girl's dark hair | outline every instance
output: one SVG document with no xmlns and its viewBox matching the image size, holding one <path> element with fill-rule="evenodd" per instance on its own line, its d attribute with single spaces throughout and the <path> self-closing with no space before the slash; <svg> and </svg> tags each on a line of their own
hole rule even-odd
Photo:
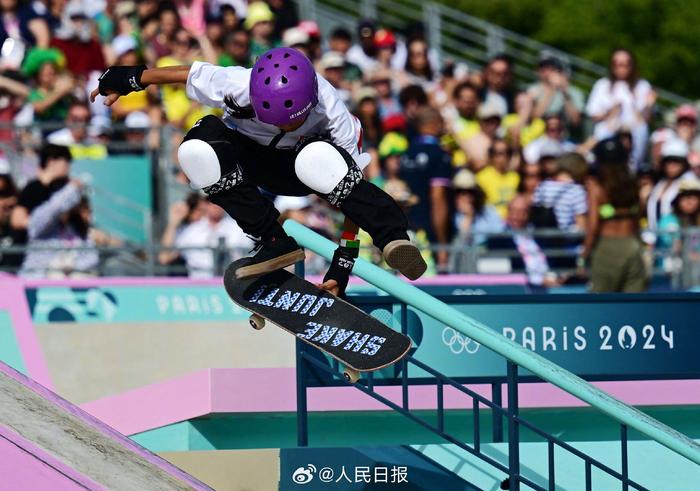
<svg viewBox="0 0 700 491">
<path fill-rule="evenodd" d="M 425 77 L 427 81 L 432 81 L 434 77 L 434 72 L 429 59 L 428 52 L 428 45 L 426 41 L 422 38 L 415 38 L 408 42 L 406 47 L 407 53 L 405 67 L 405 71 L 409 73 L 417 76 L 421 76 Z M 421 43 L 425 46 L 425 50 L 426 66 L 423 73 L 417 73 L 411 65 L 410 45 L 416 43 Z"/>
<path fill-rule="evenodd" d="M 603 188 L 610 204 L 617 208 L 631 208 L 639 204 L 639 199 L 638 184 L 636 180 L 630 172 L 626 162 L 602 162 L 598 167 L 598 181 Z"/>
<path fill-rule="evenodd" d="M 630 70 L 630 74 L 627 80 L 624 80 L 627 82 L 631 89 L 634 89 L 639 79 L 638 67 L 635 55 L 629 50 L 625 48 L 620 47 L 613 50 L 610 56 L 609 64 L 608 69 L 608 79 L 612 82 L 616 81 L 613 72 L 613 60 L 616 54 L 621 53 L 627 54 L 630 58 L 631 66 Z"/>
<path fill-rule="evenodd" d="M 255 113 L 253 109 L 252 105 L 242 106 L 238 104 L 231 94 L 224 97 L 224 102 L 229 109 L 231 116 L 237 119 L 251 119 L 255 117 Z"/>
<path fill-rule="evenodd" d="M 696 227 L 700 226 L 700 209 L 695 213 L 691 215 L 683 214 L 680 209 L 680 201 L 683 196 L 690 194 L 691 193 L 680 193 L 674 200 L 672 205 L 674 214 L 678 217 L 682 227 Z M 697 196 L 697 193 L 692 193 Z"/>
<path fill-rule="evenodd" d="M 466 189 L 457 189 L 456 192 L 467 193 L 471 194 L 473 196 L 474 200 L 473 204 L 475 215 L 481 215 L 484 210 L 486 202 L 486 194 L 480 186 L 477 185 L 472 188 Z"/>
</svg>

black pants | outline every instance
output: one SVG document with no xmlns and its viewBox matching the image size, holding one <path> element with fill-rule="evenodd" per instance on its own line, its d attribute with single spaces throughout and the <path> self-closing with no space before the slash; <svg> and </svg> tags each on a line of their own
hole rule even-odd
<svg viewBox="0 0 700 491">
<path fill-rule="evenodd" d="M 227 183 L 223 177 L 219 184 L 207 188 L 210 200 L 224 209 L 238 224 L 245 233 L 255 237 L 265 237 L 283 232 L 278 222 L 279 213 L 270 200 L 261 194 L 259 187 L 275 195 L 300 196 L 315 194 L 325 199 L 325 195 L 316 192 L 304 185 L 297 177 L 294 168 L 296 152 L 261 145 L 229 128 L 216 116 L 206 116 L 186 134 L 185 140 L 198 139 L 207 142 L 214 148 L 222 168 L 222 176 L 233 176 Z M 381 249 L 390 241 L 398 239 L 408 239 L 406 232 L 408 224 L 405 214 L 389 195 L 371 183 L 362 179 L 339 205 L 341 211 L 354 222 L 369 233 L 375 245 Z M 319 172 L 323 172 L 323 163 L 319 162 Z"/>
</svg>

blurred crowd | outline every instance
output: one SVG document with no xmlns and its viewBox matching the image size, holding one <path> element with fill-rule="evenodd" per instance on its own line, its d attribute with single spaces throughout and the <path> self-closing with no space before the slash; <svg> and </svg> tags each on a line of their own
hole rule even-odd
<svg viewBox="0 0 700 491">
<path fill-rule="evenodd" d="M 407 211 L 414 240 L 423 245 L 433 273 L 465 271 L 467 259 L 455 252 L 465 245 L 513 251 L 507 267 L 527 272 L 531 284 L 550 286 L 579 280 L 584 269 L 603 271 L 601 246 L 614 237 L 630 262 L 606 266 L 619 272 L 617 279 L 593 278 L 593 289 L 637 291 L 644 288 L 652 262 L 649 250 L 678 251 L 681 228 L 700 226 L 700 139 L 697 106 L 681 105 L 666 119 L 658 117 L 656 94 L 627 48 L 612 51 L 607 76 L 598 79 L 588 93 L 571 83 L 567 61 L 548 51 L 540 53 L 535 83 L 523 84 L 515 77 L 514 62 L 506 53 L 493 56 L 482 67 L 441 59 L 428 41 L 422 24 L 414 24 L 396 33 L 372 20 L 361 20 L 355 28 L 324 26 L 299 18 L 295 4 L 286 0 L 215 0 L 135 1 L 0 0 L 0 125 L 0 242 L 18 244 L 37 239 L 49 216 L 53 220 L 52 237 L 65 242 L 68 228 L 83 241 L 94 242 L 87 230 L 66 217 L 72 213 L 88 217 L 89 204 L 68 172 L 46 171 L 59 148 L 68 149 L 62 159 L 99 159 L 114 153 L 158 149 L 160 133 L 148 129 L 167 125 L 177 130 L 170 137 L 174 145 L 201 116 L 220 112 L 188 100 L 183 86 L 152 87 L 119 99 L 111 108 L 85 102 L 99 75 L 109 65 L 145 64 L 160 67 L 204 61 L 219 65 L 250 67 L 258 55 L 275 46 L 290 46 L 306 54 L 363 124 L 363 148 L 373 156 L 365 176 L 393 196 Z M 164 248 L 214 246 L 222 241 L 232 247 L 248 247 L 249 241 L 221 211 L 198 195 L 172 206 L 161 242 Z M 330 236 L 335 236 L 337 221 L 333 211 L 312 198 L 277 198 L 279 210 Z M 193 251 L 163 251 L 158 258 L 161 264 L 183 263 L 192 274 L 211 274 L 212 254 Z M 43 125 L 32 133 L 44 146 L 30 157 L 36 162 L 15 184 L 9 176 L 11 164 L 28 159 L 24 136 L 6 125 L 31 126 L 35 122 Z M 27 265 L 42 263 L 38 257 L 3 254 L 0 265 L 17 260 Z M 571 251 L 567 260 L 546 257 L 541 250 L 550 247 Z M 532 238 L 532 230 L 557 229 L 567 236 Z M 567 267 L 581 274 L 560 275 L 552 271 Z M 90 271 L 74 258 L 74 270 Z M 501 271 L 493 263 L 484 270 Z M 101 233 L 101 241 L 115 241 Z"/>
</svg>

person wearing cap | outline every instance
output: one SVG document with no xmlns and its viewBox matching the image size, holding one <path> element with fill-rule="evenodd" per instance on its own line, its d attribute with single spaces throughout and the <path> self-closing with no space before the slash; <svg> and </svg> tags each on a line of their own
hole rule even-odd
<svg viewBox="0 0 700 491">
<path fill-rule="evenodd" d="M 661 160 L 661 149 L 664 143 L 669 140 L 678 139 L 685 141 L 688 145 L 690 150 L 689 161 L 694 161 L 699 160 L 696 155 L 700 154 L 700 134 L 698 134 L 698 110 L 693 104 L 681 104 L 675 111 L 673 117 L 673 125 L 657 129 L 652 133 L 650 138 L 651 144 L 651 156 L 653 165 L 658 168 Z"/>
<path fill-rule="evenodd" d="M 469 166 L 474 172 L 478 172 L 486 166 L 488 162 L 488 151 L 492 143 L 499 135 L 499 131 L 504 114 L 501 110 L 498 104 L 491 102 L 486 102 L 479 105 L 477 112 L 477 118 L 479 122 L 479 132 L 463 141 L 458 135 L 455 135 L 457 143 L 467 156 Z"/>
<path fill-rule="evenodd" d="M 269 50 L 257 59 L 252 69 L 237 67 L 221 67 L 201 62 L 173 67 L 149 68 L 145 66 L 113 66 L 101 75 L 98 86 L 91 93 L 91 101 L 103 94 L 107 107 L 129 92 L 144 90 L 149 84 L 169 86 L 184 83 L 188 98 L 223 112 L 222 118 L 211 115 L 203 117 L 189 129 L 178 149 L 179 165 L 192 186 L 203 190 L 234 219 L 246 234 L 259 238 L 248 263 L 236 270 L 237 279 L 250 278 L 291 265 L 304 258 L 304 252 L 278 221 L 279 212 L 261 191 L 277 195 L 300 196 L 315 194 L 340 210 L 345 217 L 343 236 L 322 284 L 337 295 L 344 292 L 359 245 L 355 237 L 360 227 L 367 231 L 389 265 L 410 279 L 418 279 L 427 267 L 417 247 L 408 240 L 406 215 L 390 196 L 364 179 L 363 170 L 372 158 L 362 150 L 362 126 L 350 113 L 328 81 L 316 72 L 310 60 L 297 50 L 281 47 Z"/>
<path fill-rule="evenodd" d="M 376 23 L 370 19 L 363 19 L 358 23 L 357 30 L 357 36 L 358 42 L 349 49 L 346 55 L 347 60 L 359 67 L 364 74 L 377 67 L 377 62 L 375 57 L 376 53 L 374 39 L 377 28 Z"/>
<path fill-rule="evenodd" d="M 24 74 L 34 78 L 36 84 L 30 91 L 28 99 L 34 110 L 34 121 L 49 122 L 63 121 L 67 114 L 70 101 L 70 95 L 76 86 L 76 81 L 68 74 L 61 71 L 65 65 L 65 59 L 62 53 L 54 48 L 44 50 L 38 49 L 31 50 L 23 62 L 22 70 Z"/>
<path fill-rule="evenodd" d="M 393 87 L 392 74 L 391 70 L 384 68 L 376 68 L 365 73 L 367 83 L 376 90 L 380 116 L 383 120 L 392 115 L 399 114 L 403 112 L 397 95 Z"/>
<path fill-rule="evenodd" d="M 409 144 L 408 140 L 402 133 L 395 131 L 390 131 L 385 133 L 378 145 L 378 153 L 381 172 L 371 180 L 379 187 L 383 187 L 384 183 L 392 179 L 398 179 L 401 168 L 401 157 L 408 150 Z"/>
<path fill-rule="evenodd" d="M 314 63 L 319 60 L 323 52 L 321 45 L 321 35 L 320 28 L 316 22 L 312 20 L 303 20 L 298 24 L 298 28 L 300 29 L 309 36 L 309 57 Z"/>
<path fill-rule="evenodd" d="M 393 32 L 388 29 L 378 29 L 374 35 L 374 55 L 379 67 L 390 69 L 391 58 L 395 52 L 397 44 L 396 38 Z"/>
<path fill-rule="evenodd" d="M 476 174 L 476 180 L 480 187 L 485 193 L 487 203 L 494 206 L 500 216 L 505 219 L 507 211 L 507 206 L 510 201 L 516 194 L 519 183 L 519 174 L 513 169 L 512 150 L 507 141 L 496 137 L 489 148 L 488 153 L 488 164 Z"/>
<path fill-rule="evenodd" d="M 647 213 L 648 227 L 652 232 L 657 229 L 659 221 L 666 215 L 672 213 L 672 203 L 678 193 L 679 186 L 686 172 L 689 168 L 688 157 L 688 144 L 681 139 L 672 139 L 665 142 L 661 149 L 661 177 L 652 190 L 647 202 Z"/>
<path fill-rule="evenodd" d="M 503 219 L 495 207 L 487 202 L 487 195 L 477 181 L 477 177 L 469 169 L 460 169 L 452 180 L 452 188 L 454 192 L 454 206 L 455 212 L 454 225 L 457 236 L 452 244 L 463 245 L 467 243 L 473 243 L 482 244 L 486 239 L 485 234 L 498 233 L 503 231 L 505 227 Z"/>
<path fill-rule="evenodd" d="M 274 22 L 275 18 L 274 14 L 266 2 L 257 1 L 248 5 L 247 15 L 243 24 L 244 28 L 249 31 L 251 36 L 250 49 L 251 58 L 255 59 L 272 48 L 281 45 L 274 35 Z"/>
<path fill-rule="evenodd" d="M 92 72 L 101 72 L 105 69 L 106 65 L 101 44 L 94 38 L 93 21 L 89 19 L 80 5 L 72 3 L 67 6 L 63 17 L 64 23 L 52 38 L 49 45 L 60 50 L 66 58 L 66 66 L 69 72 L 79 79 L 87 79 Z"/>
<path fill-rule="evenodd" d="M 675 250 L 676 254 L 680 252 L 681 240 L 681 229 L 688 227 L 696 228 L 700 226 L 700 181 L 693 179 L 683 178 L 680 183 L 678 189 L 678 193 L 672 204 L 673 209 L 673 213 L 663 216 L 659 222 L 658 227 L 659 231 L 656 244 L 657 250 L 666 251 Z"/>
<path fill-rule="evenodd" d="M 554 55 L 545 52 L 540 55 L 537 72 L 538 76 L 538 82 L 530 86 L 527 91 L 534 103 L 532 115 L 533 118 L 542 118 L 546 115 L 558 115 L 566 127 L 578 127 L 581 122 L 581 114 L 584 108 L 585 100 L 583 92 L 569 83 L 568 74 L 562 61 Z"/>
<path fill-rule="evenodd" d="M 282 41 L 282 45 L 288 47 L 293 48 L 298 50 L 306 56 L 310 58 L 310 36 L 300 28 L 295 26 L 288 29 L 283 32 Z"/>
<path fill-rule="evenodd" d="M 114 38 L 111 45 L 112 53 L 114 57 L 114 64 L 119 65 L 137 65 L 143 61 L 138 49 L 138 44 L 133 35 L 119 35 Z M 130 113 L 134 111 L 146 111 L 148 107 L 149 103 L 147 91 L 134 92 L 122 98 L 112 106 L 112 117 L 117 120 L 122 120 Z"/>
<path fill-rule="evenodd" d="M 340 98 L 345 104 L 350 104 L 352 97 L 350 85 L 344 80 L 345 64 L 344 56 L 340 53 L 332 51 L 326 52 L 318 63 L 318 70 L 336 90 Z M 365 98 L 367 98 L 365 93 Z"/>
</svg>

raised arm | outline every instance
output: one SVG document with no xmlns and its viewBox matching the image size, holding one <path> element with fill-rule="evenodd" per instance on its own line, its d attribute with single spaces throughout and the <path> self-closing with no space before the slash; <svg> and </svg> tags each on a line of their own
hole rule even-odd
<svg viewBox="0 0 700 491">
<path fill-rule="evenodd" d="M 106 96 L 104 104 L 110 107 L 120 96 L 129 94 L 130 92 L 143 90 L 149 85 L 154 84 L 158 85 L 169 84 L 186 84 L 191 66 L 177 66 L 157 68 L 148 68 L 144 65 L 139 66 L 113 66 L 107 69 L 99 78 L 99 86 L 91 92 L 91 102 L 95 101 L 97 95 Z"/>
</svg>

